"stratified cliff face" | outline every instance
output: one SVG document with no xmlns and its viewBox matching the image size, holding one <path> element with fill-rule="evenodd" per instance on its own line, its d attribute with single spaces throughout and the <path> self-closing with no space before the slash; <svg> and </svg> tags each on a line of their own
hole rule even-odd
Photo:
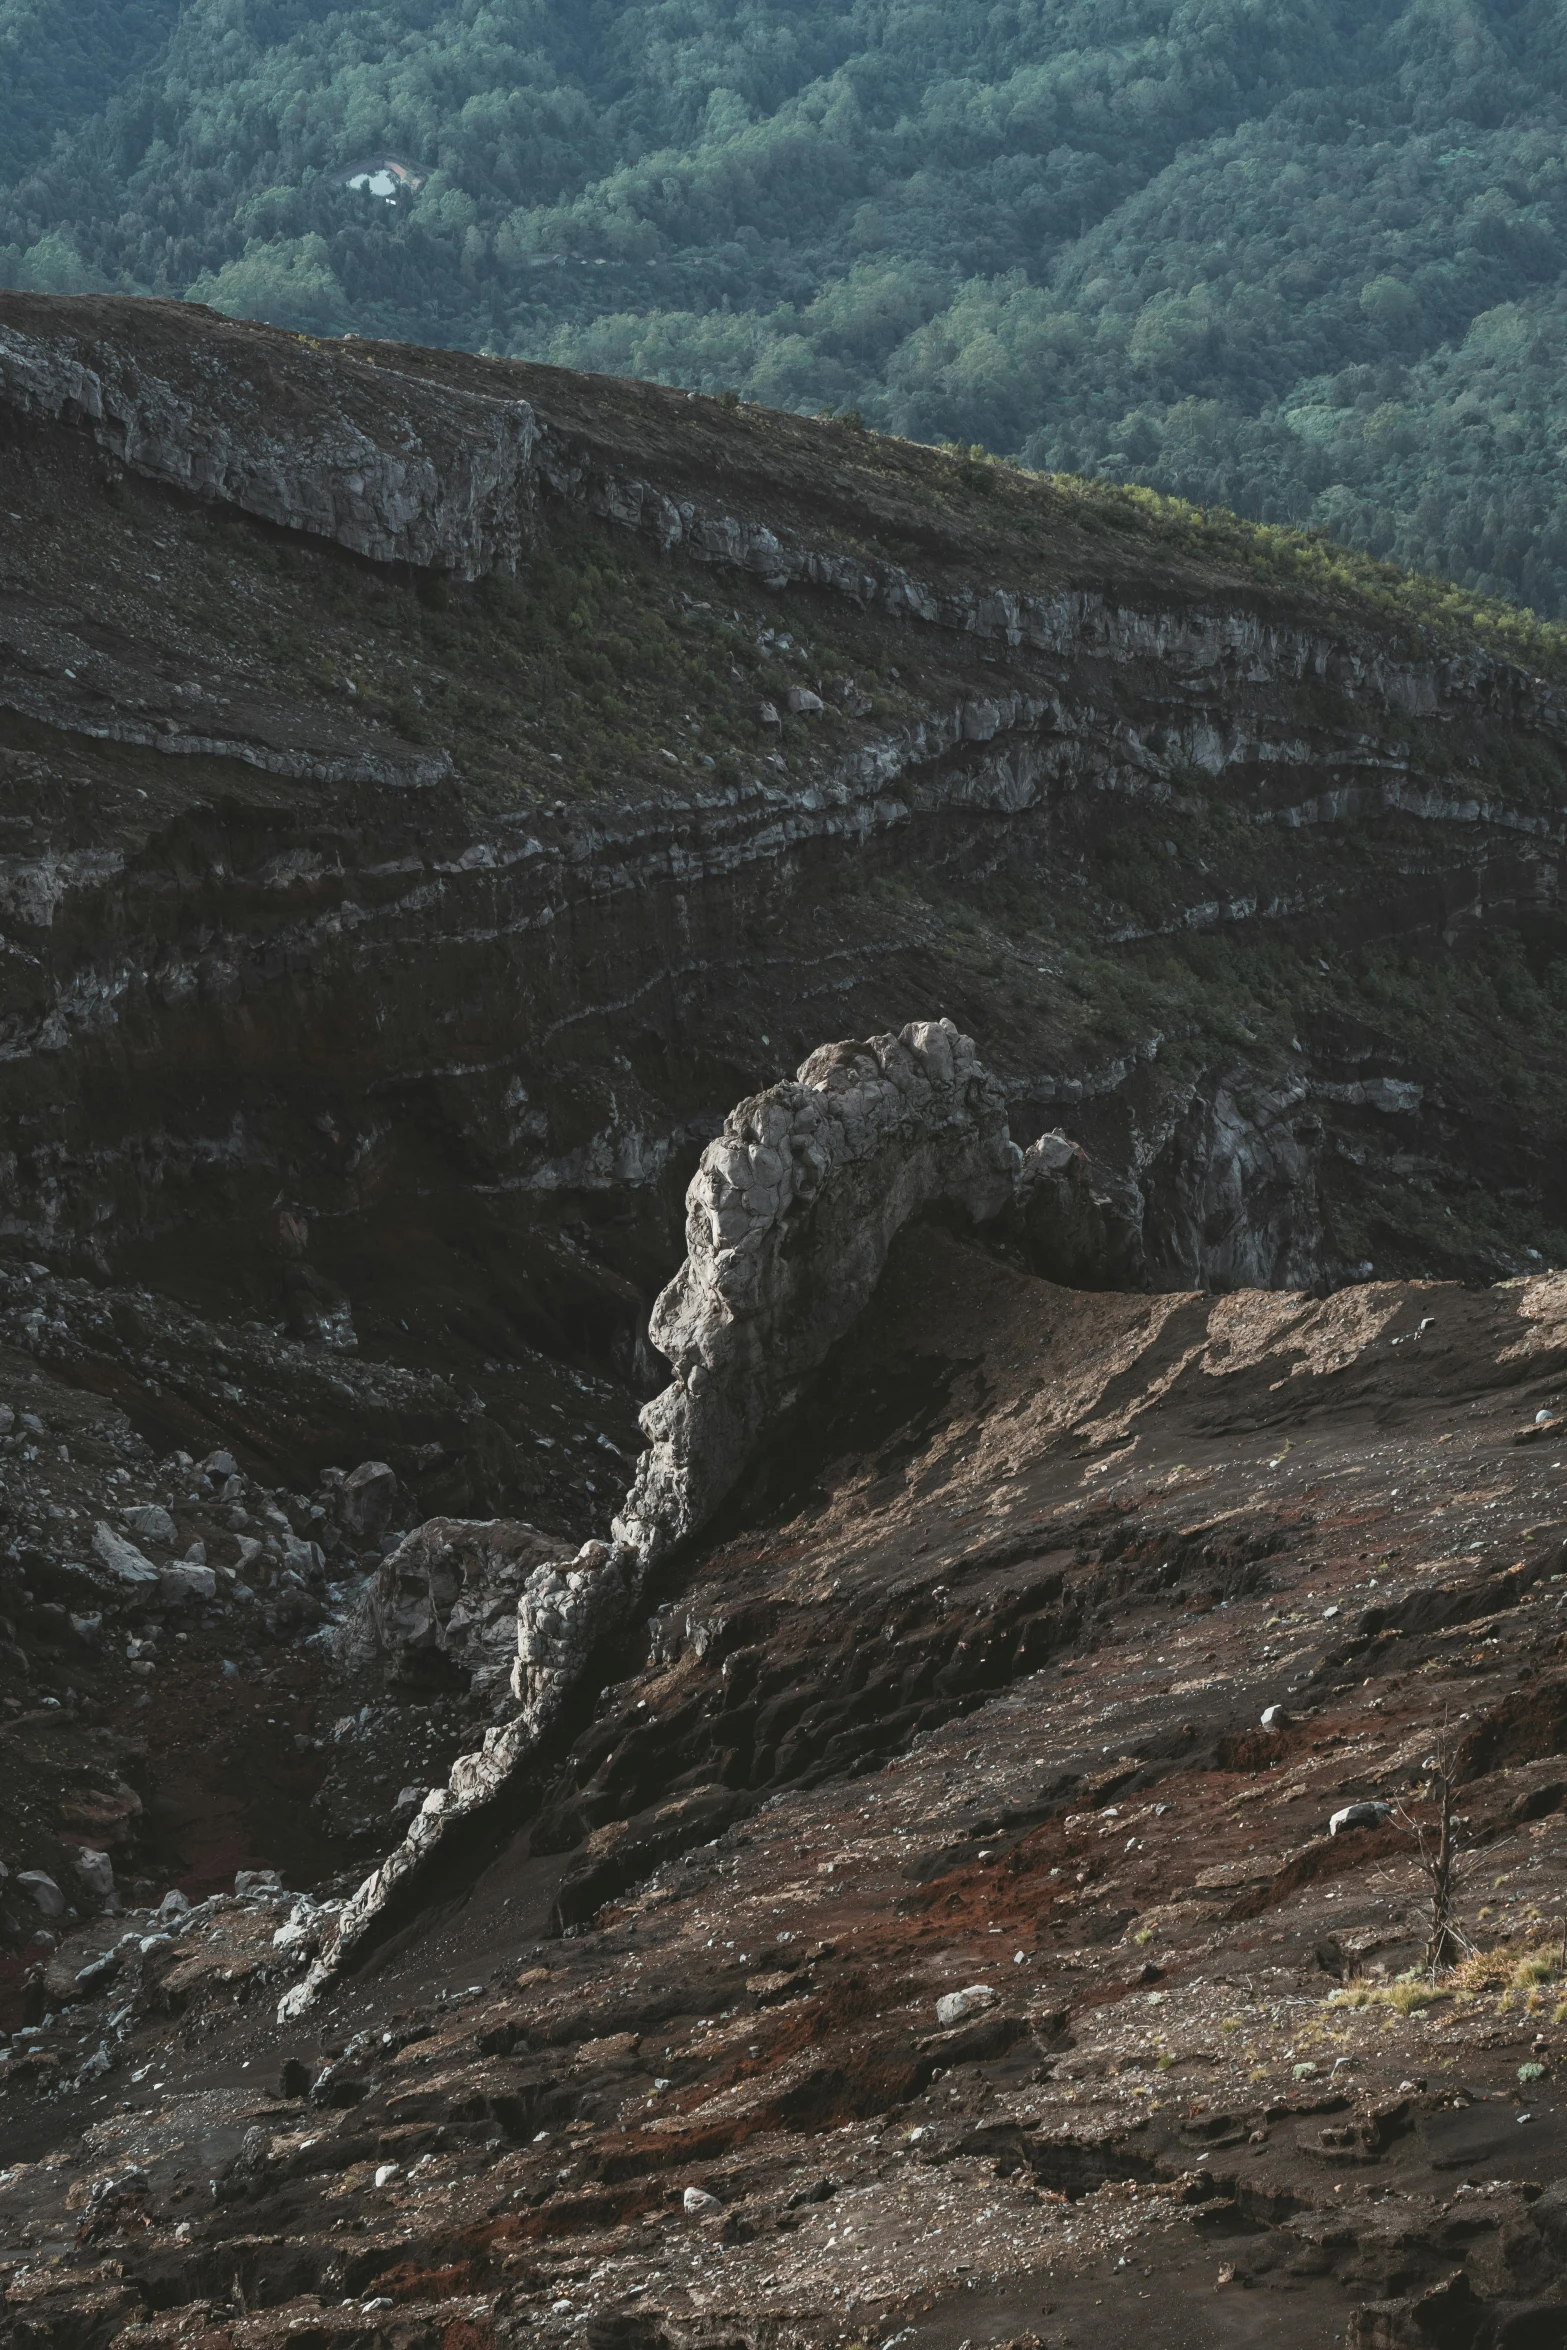
<svg viewBox="0 0 1567 2350">
<path fill-rule="evenodd" d="M 0 1098 L 0 1228 L 13 1250 L 119 1300 L 104 1331 L 46 1315 L 31 1341 L 46 1358 L 109 1355 L 114 1389 L 154 1441 L 322 1463 L 391 1452 L 422 1506 L 607 1531 L 640 1401 L 660 1385 L 645 1316 L 680 1257 L 682 1190 L 731 1104 L 790 1071 L 822 1040 L 947 1016 L 975 1038 L 1019 1143 L 1064 1121 L 1120 1195 L 1130 1246 L 1071 1277 L 1324 1286 L 1360 1270 L 1492 1273 L 1530 1262 L 1562 1225 L 1557 987 L 1563 707 L 1557 689 L 1471 644 L 1436 642 L 1366 596 L 1337 604 L 1247 558 L 1241 541 L 835 426 L 462 355 L 311 342 L 165 304 L 0 298 Z M 269 1349 L 287 1343 L 318 1362 L 309 1414 L 289 1410 Z M 381 1367 L 397 1367 L 408 1436 L 388 1436 Z"/>
<path fill-rule="evenodd" d="M 133 335 L 99 331 L 93 314 L 30 303 L 0 333 L 0 398 L 14 417 L 82 432 L 100 456 L 149 481 L 290 529 L 319 536 L 378 562 L 434 566 L 469 581 L 498 568 L 515 569 L 534 533 L 536 423 L 526 400 L 428 387 L 288 336 L 257 338 L 215 317 L 193 336 L 176 310 L 140 305 Z"/>
</svg>

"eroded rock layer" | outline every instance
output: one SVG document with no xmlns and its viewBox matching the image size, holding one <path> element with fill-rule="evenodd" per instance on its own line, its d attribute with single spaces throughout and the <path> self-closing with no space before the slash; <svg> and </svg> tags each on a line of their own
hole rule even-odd
<svg viewBox="0 0 1567 2350">
<path fill-rule="evenodd" d="M 0 422 L 0 891 L 6 1234 L 54 1271 L 179 1288 L 207 1317 L 274 1321 L 452 1370 L 483 1397 L 526 1345 L 646 1397 L 646 1310 L 679 1259 L 683 1189 L 730 1106 L 796 1066 L 825 1034 L 871 1034 L 944 1015 L 975 1037 L 1021 1143 L 1062 1118 L 1122 1184 L 1140 1258 L 1155 1278 L 1329 1284 L 1357 1269 L 1504 1273 L 1563 1226 L 1554 1102 L 1563 722 L 1559 687 L 1464 637 L 1441 639 L 1345 580 L 1339 600 L 1214 532 L 831 426 L 459 354 L 315 344 L 170 305 L 6 295 Z"/>
<path fill-rule="evenodd" d="M 799 1382 L 849 1330 L 875 1290 L 892 1240 L 911 1215 L 943 1202 L 975 1223 L 990 1219 L 1015 1200 L 1022 1156 L 1006 1128 L 1004 1089 L 980 1064 L 973 1042 L 946 1022 L 914 1024 L 898 1036 L 824 1046 L 803 1064 L 796 1079 L 739 1106 L 704 1155 L 686 1197 L 686 1261 L 652 1308 L 649 1337 L 676 1377 L 641 1415 L 648 1446 L 616 1523 L 616 1536 L 649 1562 L 709 1520 Z"/>
<path fill-rule="evenodd" d="M 195 335 L 176 305 L 139 304 L 133 337 L 123 332 L 128 313 L 12 295 L 0 337 L 0 401 L 20 417 L 83 431 L 103 455 L 149 481 L 239 509 L 266 522 L 323 537 L 372 560 L 434 566 L 467 579 L 498 569 L 515 569 L 530 536 L 536 498 L 536 423 L 527 402 L 427 386 L 310 343 L 212 316 Z"/>
</svg>

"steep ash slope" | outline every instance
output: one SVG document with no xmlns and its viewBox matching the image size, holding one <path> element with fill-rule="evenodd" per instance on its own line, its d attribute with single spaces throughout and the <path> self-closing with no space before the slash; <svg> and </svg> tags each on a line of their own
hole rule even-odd
<svg viewBox="0 0 1567 2350">
<path fill-rule="evenodd" d="M 305 2017 L 279 2027 L 274 1996 L 309 1951 L 312 1905 L 257 1886 L 192 1913 L 78 1931 L 48 1962 L 34 2033 L 11 2050 L 4 2212 L 6 2323 L 33 2350 L 319 2340 L 361 2350 L 582 2340 L 656 2350 L 877 2342 L 1088 2345 L 1133 2334 L 1165 2350 L 1222 2344 L 1553 2343 L 1566 2320 L 1560 2101 L 1564 1805 L 1562 1417 L 1567 1305 L 1558 1275 L 1496 1288 L 1374 1282 L 1337 1296 L 1080 1293 L 1045 1282 L 937 1226 L 907 1226 L 874 1301 L 755 1472 L 721 1537 L 682 1565 L 484 1874 Z M 1427 1755 L 1453 1724 L 1466 1834 L 1456 1913 L 1476 1952 L 1433 2002 L 1401 1976 L 1422 1950 L 1428 1887 L 1396 1825 L 1327 1832 L 1347 1803 L 1399 1799 L 1429 1818 Z"/>
</svg>

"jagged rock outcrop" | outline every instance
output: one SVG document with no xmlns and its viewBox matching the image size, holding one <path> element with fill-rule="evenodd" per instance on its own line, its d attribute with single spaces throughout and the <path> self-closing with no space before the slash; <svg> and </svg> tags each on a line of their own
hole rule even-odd
<svg viewBox="0 0 1567 2350">
<path fill-rule="evenodd" d="M 677 1376 L 642 1414 L 649 1444 L 615 1526 L 615 1544 L 587 1543 L 573 1560 L 540 1561 L 528 1576 L 517 1607 L 517 1658 L 511 1686 L 522 1711 L 454 1765 L 448 1787 L 430 1792 L 405 1837 L 343 1909 L 337 1940 L 279 2006 L 284 2017 L 300 2014 L 455 1824 L 494 1798 L 557 1717 L 591 1655 L 628 1620 L 654 1564 L 711 1518 L 772 1424 L 869 1302 L 895 1236 L 915 1214 L 941 1204 L 982 1223 L 1017 1203 L 1025 1156 L 1009 1138 L 1002 1089 L 981 1064 L 973 1041 L 944 1020 L 911 1024 L 901 1034 L 820 1047 L 791 1079 L 739 1104 L 705 1152 L 687 1193 L 687 1258 L 652 1310 L 651 1338 Z M 437 1522 L 412 1535 L 384 1565 L 360 1625 L 385 1647 L 413 1658 L 437 1653 L 439 1609 L 478 1530 Z M 1034 1151 L 1034 1186 L 1071 1198 L 1080 1155 L 1061 1137 Z M 512 1528 L 501 1538 L 510 1571 L 523 1553 L 532 1529 Z M 1085 1238 L 1083 1202 L 1075 1199 L 1074 1245 Z"/>
<path fill-rule="evenodd" d="M 938 1201 L 955 1203 L 977 1222 L 995 1215 L 1014 1198 L 1022 1157 L 1007 1131 L 1004 1091 L 980 1064 L 975 1045 L 945 1021 L 911 1024 L 898 1036 L 825 1046 L 803 1064 L 796 1079 L 739 1105 L 706 1152 L 687 1194 L 686 1259 L 652 1309 L 650 1340 L 675 1369 L 675 1380 L 641 1415 L 649 1446 L 615 1528 L 617 1538 L 648 1563 L 706 1521 L 740 1475 L 761 1433 L 862 1310 L 880 1276 L 891 1240 L 912 1214 Z"/>
<path fill-rule="evenodd" d="M 1141 1288 L 1147 1272 L 1142 1233 L 1143 1205 L 1133 1186 L 1093 1162 L 1084 1148 L 1057 1129 L 1041 1135 L 1023 1152 L 1017 1186 L 1019 1218 L 1026 1253 L 1035 1270 L 1065 1286 Z"/>
<path fill-rule="evenodd" d="M 1308 1289 L 1324 1286 L 1325 1277 L 1366 1274 L 1369 1263 L 1331 1268 L 1324 1263 L 1322 1193 L 1326 1122 L 1304 1075 L 1271 1084 L 1237 1074 L 1193 1090 L 1185 1112 L 1172 1116 L 1146 1164 L 1129 1176 L 1150 1257 L 1198 1284 L 1226 1288 L 1252 1285 Z M 1419 1105 L 1419 1089 L 1382 1078 L 1358 1089 L 1359 1102 L 1390 1118 L 1407 1118 Z"/>
<path fill-rule="evenodd" d="M 286 2021 L 306 2011 L 397 1898 L 420 1873 L 453 1828 L 496 1799 L 534 1751 L 542 1734 L 549 1728 L 593 1647 L 623 1622 L 641 1584 L 630 1553 L 589 1542 L 574 1559 L 536 1565 L 506 1623 L 505 1648 L 517 1651 L 512 1688 L 522 1701 L 518 1715 L 485 1731 L 480 1748 L 457 1757 L 446 1786 L 431 1789 L 402 1838 L 361 1884 L 339 1914 L 334 1938 L 278 2004 L 279 2019 Z M 531 1528 L 510 1531 L 538 1540 Z"/>
<path fill-rule="evenodd" d="M 379 1665 L 390 1686 L 430 1689 L 461 1684 L 477 1697 L 503 1694 L 517 1652 L 517 1603 L 531 1572 L 559 1554 L 559 1542 L 522 1523 L 499 1519 L 472 1522 L 437 1516 L 406 1535 L 373 1575 L 333 1643 L 345 1666 Z"/>
<path fill-rule="evenodd" d="M 537 424 L 529 402 L 423 383 L 351 353 L 226 319 L 206 321 L 200 342 L 190 335 L 186 305 L 138 303 L 136 351 L 98 331 L 100 304 L 12 294 L 0 335 L 0 403 L 28 418 L 80 428 L 126 470 L 190 494 L 232 505 L 271 523 L 323 537 L 376 561 L 435 567 L 466 579 L 516 565 L 530 537 L 536 497 Z"/>
</svg>

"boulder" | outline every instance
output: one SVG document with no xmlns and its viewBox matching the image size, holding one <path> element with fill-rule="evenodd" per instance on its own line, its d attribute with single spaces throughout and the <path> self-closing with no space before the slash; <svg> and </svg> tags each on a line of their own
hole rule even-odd
<svg viewBox="0 0 1567 2350">
<path fill-rule="evenodd" d="M 1352 1803 L 1341 1808 L 1330 1817 L 1329 1834 L 1335 1836 L 1346 1830 L 1379 1827 L 1391 1816 L 1393 1807 L 1389 1802 L 1377 1800 Z"/>
<path fill-rule="evenodd" d="M 518 1652 L 518 1605 L 529 1576 L 544 1562 L 559 1557 L 559 1544 L 524 1522 L 504 1520 L 473 1521 L 437 1518 L 412 1531 L 378 1566 L 337 1638 L 338 1655 L 346 1665 L 378 1664 L 391 1685 L 401 1687 L 504 1686 Z"/>
<path fill-rule="evenodd" d="M 303 1581 L 313 1581 L 319 1578 L 324 1568 L 325 1561 L 323 1549 L 319 1544 L 296 1535 L 290 1530 L 280 1536 L 284 1565 Z"/>
<path fill-rule="evenodd" d="M 166 1547 L 172 1547 L 177 1538 L 177 1530 L 171 1514 L 161 1505 L 145 1504 L 128 1507 L 121 1514 L 125 1523 L 135 1534 Z"/>
<path fill-rule="evenodd" d="M 16 1881 L 19 1891 L 28 1896 L 44 1917 L 53 1919 L 62 1916 L 66 1907 L 65 1897 L 54 1879 L 45 1872 L 37 1870 L 19 1872 Z"/>
<path fill-rule="evenodd" d="M 211 1568 L 182 1561 L 164 1568 L 158 1573 L 159 1601 L 162 1606 L 172 1608 L 181 1607 L 189 1604 L 210 1602 L 216 1595 L 217 1586 L 215 1573 Z"/>
<path fill-rule="evenodd" d="M 942 2027 L 950 2029 L 997 2004 L 998 1994 L 990 1986 L 978 1984 L 941 1996 L 936 2003 L 937 2020 Z"/>
<path fill-rule="evenodd" d="M 77 1876 L 86 1891 L 99 1900 L 109 1901 L 115 1893 L 115 1881 L 112 1861 L 106 1852 L 83 1845 L 78 1852 L 73 1865 Z"/>
<path fill-rule="evenodd" d="M 95 1525 L 92 1538 L 92 1548 L 98 1559 L 116 1581 L 129 1586 L 157 1584 L 159 1571 L 136 1546 L 101 1519 Z"/>
<path fill-rule="evenodd" d="M 308 1897 L 301 1897 L 295 1903 L 290 1915 L 272 1934 L 272 1947 L 283 1954 L 293 1953 L 302 1954 L 318 1945 L 324 1925 L 323 1914 Z"/>
<path fill-rule="evenodd" d="M 398 1482 L 394 1471 L 385 1462 L 369 1461 L 359 1465 L 345 1478 L 341 1491 L 341 1507 L 344 1526 L 354 1536 L 363 1539 L 379 1533 L 389 1522 Z"/>
</svg>

